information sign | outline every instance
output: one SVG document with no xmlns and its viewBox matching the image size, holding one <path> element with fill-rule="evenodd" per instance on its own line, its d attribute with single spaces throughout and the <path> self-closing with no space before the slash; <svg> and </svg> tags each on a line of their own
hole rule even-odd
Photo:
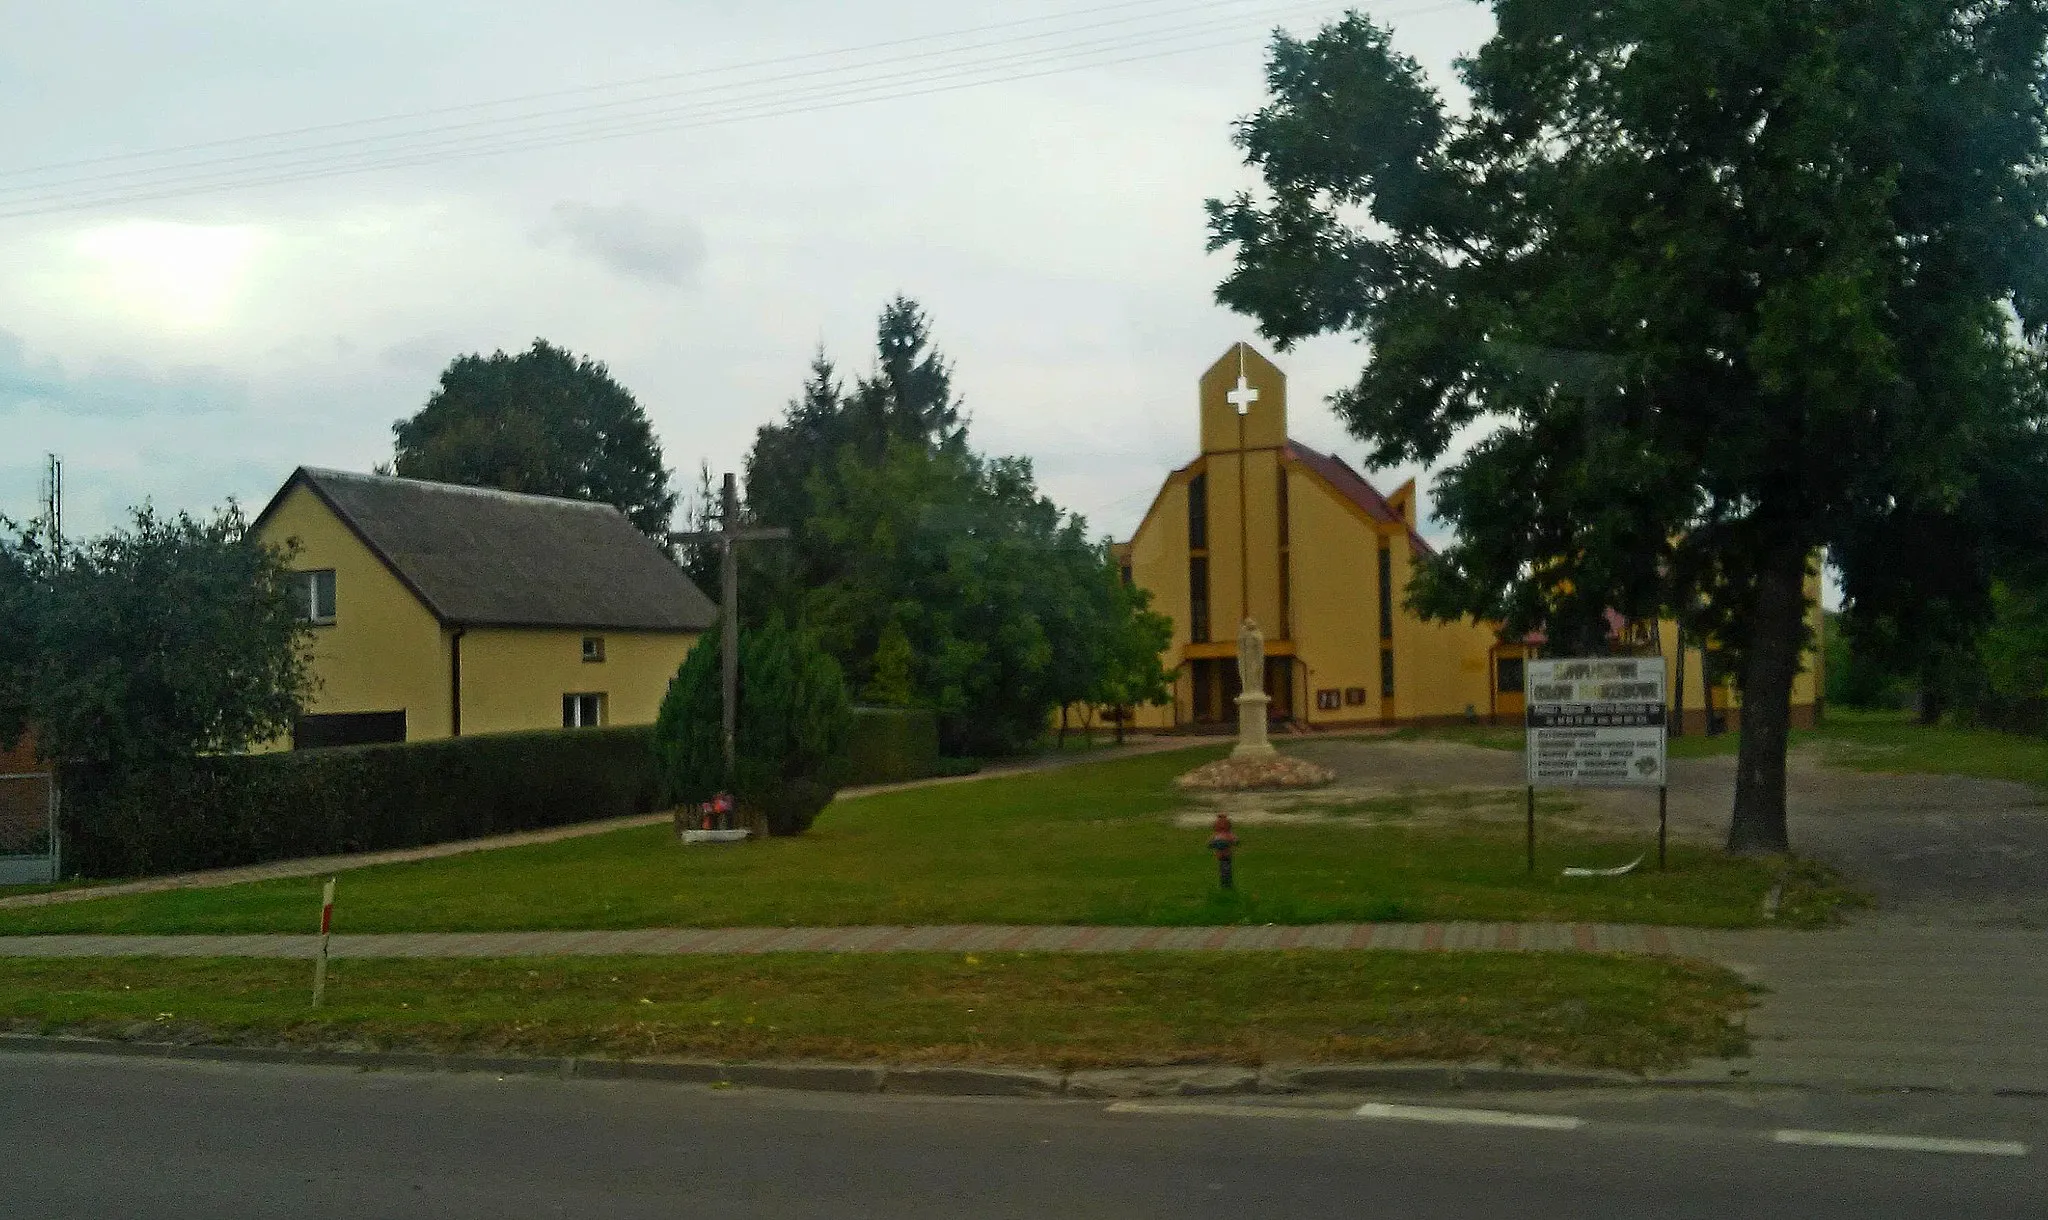
<svg viewBox="0 0 2048 1220">
<path fill-rule="evenodd" d="M 1531 660 L 1526 665 L 1526 752 L 1528 783 L 1532 787 L 1641 786 L 1661 788 L 1666 782 L 1666 717 L 1664 660 L 1660 657 L 1639 658 L 1574 658 Z"/>
</svg>

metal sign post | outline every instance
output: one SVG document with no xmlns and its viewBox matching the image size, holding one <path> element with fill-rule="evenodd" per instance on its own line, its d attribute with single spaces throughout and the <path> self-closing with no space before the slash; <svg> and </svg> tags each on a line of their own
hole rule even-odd
<svg viewBox="0 0 2048 1220">
<path fill-rule="evenodd" d="M 1666 867 L 1668 812 L 1665 664 L 1662 657 L 1530 659 L 1526 667 L 1526 729 L 1528 869 L 1534 872 L 1535 794 L 1536 787 L 1656 787 L 1659 792 L 1658 868 Z"/>
</svg>

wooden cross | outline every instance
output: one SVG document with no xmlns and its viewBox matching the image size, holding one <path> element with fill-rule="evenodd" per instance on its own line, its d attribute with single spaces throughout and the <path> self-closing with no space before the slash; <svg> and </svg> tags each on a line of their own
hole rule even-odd
<svg viewBox="0 0 2048 1220">
<path fill-rule="evenodd" d="M 785 540 L 791 537 L 791 530 L 779 527 L 741 528 L 736 476 L 728 472 L 723 477 L 720 529 L 668 534 L 671 543 L 718 546 L 721 550 L 722 686 L 722 741 L 724 758 L 728 771 L 734 766 L 738 672 L 738 624 L 739 620 L 737 546 L 744 542 Z"/>
</svg>

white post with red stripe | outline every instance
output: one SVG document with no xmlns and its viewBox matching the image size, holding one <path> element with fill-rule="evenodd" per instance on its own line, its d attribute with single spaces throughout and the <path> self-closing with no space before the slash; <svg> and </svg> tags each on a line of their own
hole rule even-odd
<svg viewBox="0 0 2048 1220">
<path fill-rule="evenodd" d="M 324 993 L 329 953 L 329 944 L 336 882 L 333 877 L 324 883 L 320 921 L 320 937 L 317 952 L 312 1004 L 316 1008 L 321 1005 Z"/>
</svg>

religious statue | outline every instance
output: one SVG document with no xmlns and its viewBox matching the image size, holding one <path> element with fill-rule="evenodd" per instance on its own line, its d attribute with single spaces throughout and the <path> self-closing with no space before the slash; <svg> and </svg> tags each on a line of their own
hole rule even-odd
<svg viewBox="0 0 2048 1220">
<path fill-rule="evenodd" d="M 1236 698 L 1239 714 L 1239 740 L 1233 751 L 1233 757 L 1264 757 L 1275 752 L 1267 737 L 1267 711 L 1270 700 L 1263 690 L 1265 661 L 1263 636 L 1254 620 L 1248 617 L 1243 622 L 1239 636 L 1239 664 L 1242 693 Z"/>
<path fill-rule="evenodd" d="M 1254 619 L 1248 617 L 1243 620 L 1238 639 L 1238 658 L 1241 690 L 1248 694 L 1263 694 L 1264 660 L 1264 645 L 1263 636 Z"/>
</svg>

